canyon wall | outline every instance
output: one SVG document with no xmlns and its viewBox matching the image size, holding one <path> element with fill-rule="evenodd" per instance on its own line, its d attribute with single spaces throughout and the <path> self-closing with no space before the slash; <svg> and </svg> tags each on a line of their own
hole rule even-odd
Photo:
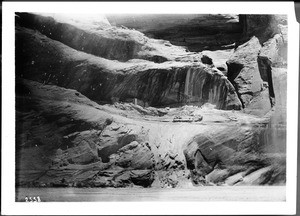
<svg viewBox="0 0 300 216">
<path fill-rule="evenodd" d="M 20 77 L 33 79 L 43 83 L 49 83 L 68 88 L 75 89 L 92 99 L 99 102 L 111 102 L 116 99 L 120 101 L 132 100 L 136 98 L 152 106 L 158 106 L 179 105 L 185 103 L 189 103 L 201 105 L 207 102 L 214 104 L 221 109 L 240 109 L 241 105 L 232 85 L 223 74 L 206 67 L 202 63 L 182 62 L 167 62 L 163 64 L 158 64 L 143 61 L 135 63 L 134 62 L 122 63 L 112 61 L 87 54 L 83 52 L 77 51 L 59 42 L 50 39 L 40 34 L 28 29 L 20 28 L 16 33 L 17 40 L 16 59 L 19 63 L 16 66 L 16 72 Z M 47 52 L 43 52 L 46 48 Z"/>
<path fill-rule="evenodd" d="M 285 184 L 286 108 L 286 48 L 287 43 L 285 18 L 274 16 L 215 15 L 191 16 L 178 26 L 174 20 L 170 24 L 166 18 L 166 23 L 155 31 L 155 22 L 145 25 L 142 33 L 129 26 L 115 27 L 111 19 L 99 18 L 93 22 L 63 17 L 53 14 L 47 15 L 23 13 L 16 13 L 16 186 L 53 187 L 71 186 L 82 187 L 188 187 L 202 185 L 268 185 Z M 183 44 L 196 51 L 208 49 L 202 53 L 189 52 L 186 48 L 173 45 L 178 38 L 184 39 Z M 271 27 L 265 31 L 258 25 L 262 22 Z M 161 39 L 150 39 L 148 33 Z M 180 28 L 186 36 L 180 35 Z"/>
</svg>

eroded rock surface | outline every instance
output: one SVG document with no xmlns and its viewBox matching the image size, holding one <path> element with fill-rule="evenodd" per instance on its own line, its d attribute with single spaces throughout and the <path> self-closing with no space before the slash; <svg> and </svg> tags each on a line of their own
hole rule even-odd
<svg viewBox="0 0 300 216">
<path fill-rule="evenodd" d="M 19 63 L 16 69 L 19 76 L 35 80 L 44 83 L 49 83 L 68 88 L 75 89 L 92 99 L 99 102 L 126 101 L 136 98 L 152 106 L 162 106 L 189 103 L 202 105 L 207 102 L 214 104 L 220 109 L 240 109 L 241 105 L 236 93 L 232 85 L 222 73 L 206 67 L 200 63 L 180 62 L 167 62 L 160 64 L 146 61 L 122 63 L 105 59 L 81 52 L 75 50 L 59 42 L 50 39 L 41 34 L 29 29 L 19 28 L 17 31 L 17 53 L 16 58 Z"/>
<path fill-rule="evenodd" d="M 274 14 L 270 15 L 256 15 L 252 14 L 254 15 L 239 15 L 239 20 L 243 30 L 243 36 L 246 37 L 250 37 L 254 36 L 258 37 L 261 43 L 262 44 L 270 38 L 274 36 L 275 34 L 282 33 L 286 35 L 285 29 L 287 25 L 287 16 L 285 15 Z"/>
<path fill-rule="evenodd" d="M 18 90 L 17 101 L 17 117 L 22 123 L 22 127 L 17 127 L 17 185 L 62 186 L 68 186 L 123 187 L 132 185 L 150 187 L 152 183 L 158 187 L 190 187 L 189 182 L 200 183 L 195 180 L 194 169 L 194 154 L 197 149 L 201 149 L 209 163 L 220 162 L 219 169 L 224 170 L 208 177 L 212 182 L 221 184 L 234 173 L 257 166 L 261 167 L 270 166 L 269 162 L 276 159 L 259 153 L 264 144 L 258 141 L 261 130 L 260 125 L 269 121 L 249 115 L 209 109 L 193 107 L 185 107 L 185 114 L 201 112 L 203 116 L 203 123 L 176 123 L 165 121 L 167 116 L 183 112 L 174 108 L 169 110 L 170 114 L 155 117 L 147 121 L 139 118 L 133 119 L 124 117 L 109 107 L 98 105 L 74 90 L 70 90 L 51 85 L 44 85 L 37 82 L 25 80 L 18 80 L 18 86 L 22 86 L 23 91 Z M 213 125 L 208 118 L 213 115 L 220 119 Z M 244 121 L 252 122 L 253 126 L 240 126 Z M 162 175 L 162 172 L 168 172 L 167 176 Z M 277 182 L 275 177 L 270 180 Z M 235 130 L 234 134 L 228 132 Z M 218 122 L 224 122 L 221 126 Z M 249 161 L 255 164 L 249 165 Z M 285 180 L 281 176 L 281 181 Z M 229 174 L 225 176 L 225 172 Z M 218 177 L 219 173 L 222 177 Z"/>
<path fill-rule="evenodd" d="M 186 46 L 191 51 L 201 51 L 204 49 L 221 49 L 227 45 L 232 44 L 239 38 L 242 31 L 242 27 L 239 22 L 239 17 L 235 14 L 182 14 L 176 15 L 168 14 L 159 14 L 151 15 L 151 14 L 144 16 L 133 14 L 127 14 L 122 16 L 108 15 L 108 19 L 112 25 L 119 26 L 125 26 L 136 29 L 144 33 L 150 37 L 161 38 L 169 41 L 175 45 Z"/>
<path fill-rule="evenodd" d="M 108 59 L 121 61 L 122 62 L 132 59 L 141 59 L 150 60 L 156 62 L 162 62 L 173 59 L 181 55 L 186 53 L 184 48 L 173 46 L 168 41 L 150 39 L 139 32 L 134 30 L 111 27 L 109 28 L 100 26 L 96 29 L 90 27 L 88 28 L 76 25 L 72 22 L 63 22 L 58 16 L 44 16 L 35 14 L 23 13 L 17 13 L 16 23 L 21 26 L 39 31 L 42 34 L 54 40 L 61 42 L 70 47 L 79 51 L 83 51 L 90 54 Z"/>
<path fill-rule="evenodd" d="M 208 35 L 183 37 L 190 46 L 196 41 L 195 50 L 206 49 L 203 53 L 189 52 L 183 47 L 174 46 L 168 41 L 148 38 L 142 33 L 128 27 L 113 27 L 103 16 L 93 22 L 51 15 L 18 13 L 16 19 L 16 186 L 89 187 L 161 187 L 166 188 L 211 185 L 272 185 L 285 183 L 286 100 L 286 23 L 277 17 L 247 17 L 241 24 L 241 17 L 236 15 L 193 16 L 186 27 L 171 23 L 152 33 L 158 35 L 168 29 L 173 33 L 182 28 L 186 30 L 200 26 L 204 29 L 210 28 Z M 261 26 L 256 26 L 264 19 L 271 26 L 264 35 L 261 31 Z M 177 33 L 166 37 L 173 41 L 179 37 Z M 150 24 L 144 32 L 151 32 Z M 218 31 L 227 33 L 218 35 Z M 225 39 L 216 44 L 220 38 Z M 235 46 L 228 43 L 237 42 Z"/>
</svg>

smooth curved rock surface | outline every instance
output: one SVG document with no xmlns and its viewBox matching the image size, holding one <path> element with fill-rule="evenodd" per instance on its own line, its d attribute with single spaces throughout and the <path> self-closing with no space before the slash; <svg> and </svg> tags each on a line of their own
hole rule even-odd
<svg viewBox="0 0 300 216">
<path fill-rule="evenodd" d="M 108 59 L 121 61 L 124 62 L 135 58 L 148 60 L 156 62 L 163 62 L 168 60 L 172 60 L 179 56 L 183 55 L 187 52 L 184 48 L 173 46 L 169 42 L 161 40 L 156 40 L 148 38 L 138 31 L 113 27 L 108 28 L 99 26 L 96 28 L 92 26 L 84 24 L 78 25 L 77 23 L 73 24 L 73 22 L 67 22 L 56 16 L 43 16 L 35 14 L 23 13 L 17 13 L 16 24 L 24 27 L 33 29 L 54 40 L 59 41 L 70 47 L 79 51 L 83 51 L 90 54 Z"/>
<path fill-rule="evenodd" d="M 16 58 L 19 63 L 16 69 L 18 76 L 35 80 L 44 83 L 51 83 L 60 86 L 75 89 L 92 99 L 99 102 L 111 102 L 116 99 L 122 101 L 132 100 L 136 98 L 152 106 L 175 105 L 186 103 L 196 104 L 201 105 L 207 102 L 214 104 L 220 109 L 240 109 L 241 105 L 239 101 L 232 85 L 222 73 L 206 67 L 200 63 L 178 62 L 168 62 L 161 64 L 145 61 L 133 61 L 126 63 L 112 61 L 87 54 L 83 52 L 79 52 L 31 30 L 22 28 L 17 31 Z M 47 52 L 43 52 L 46 48 Z"/>
</svg>

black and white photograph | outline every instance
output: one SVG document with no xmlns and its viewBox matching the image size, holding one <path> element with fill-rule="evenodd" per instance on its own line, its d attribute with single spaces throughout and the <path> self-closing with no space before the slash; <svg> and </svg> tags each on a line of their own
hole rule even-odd
<svg viewBox="0 0 300 216">
<path fill-rule="evenodd" d="M 295 14 L 290 14 L 290 4 L 283 4 L 282 11 L 276 10 L 267 13 L 253 11 L 250 2 L 249 11 L 236 9 L 214 10 L 181 10 L 170 3 L 166 4 L 175 10 L 147 10 L 147 4 L 128 2 L 128 7 L 137 4 L 136 11 L 126 10 L 125 3 L 119 3 L 123 9 L 110 11 L 93 9 L 91 13 L 85 9 L 73 11 L 71 2 L 64 3 L 70 5 L 70 9 L 51 10 L 56 3 L 52 2 L 49 7 L 38 7 L 34 10 L 16 8 L 10 14 L 13 25 L 12 70 L 1 70 L 11 76 L 14 82 L 9 84 L 13 94 L 11 112 L 13 120 L 12 140 L 1 145 L 9 145 L 14 163 L 9 167 L 14 178 L 10 179 L 14 204 L 34 208 L 47 203 L 53 205 L 62 203 L 73 204 L 78 208 L 85 203 L 118 207 L 119 203 L 144 204 L 169 202 L 175 206 L 177 202 L 195 205 L 208 202 L 210 206 L 217 202 L 261 204 L 283 206 L 283 212 L 295 198 L 297 135 L 298 85 L 298 62 L 291 63 L 291 58 L 298 57 L 298 46 L 294 47 L 295 56 L 290 55 L 292 43 L 291 29 L 296 23 Z M 194 209 L 185 212 L 200 214 L 208 210 Z M 165 214 L 168 210 L 156 209 L 154 213 Z M 212 213 L 222 213 L 221 209 L 210 209 Z M 96 214 L 110 213 L 93 209 Z M 267 207 L 261 213 L 275 210 Z M 154 8 L 160 7 L 160 3 L 152 3 Z M 142 214 L 148 214 L 146 209 L 142 209 Z M 60 214 L 69 213 L 65 208 Z M 184 206 L 178 213 L 184 214 Z M 132 209 L 123 212 L 130 215 Z M 244 208 L 240 214 L 248 212 Z M 111 213 L 122 211 L 115 209 Z M 247 209 L 250 213 L 256 209 Z M 111 2 L 112 7 L 118 4 Z M 229 209 L 223 213 L 234 211 Z"/>
</svg>

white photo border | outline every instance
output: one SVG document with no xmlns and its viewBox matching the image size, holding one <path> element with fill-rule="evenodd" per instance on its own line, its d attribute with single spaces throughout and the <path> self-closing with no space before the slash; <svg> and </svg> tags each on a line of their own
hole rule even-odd
<svg viewBox="0 0 300 216">
<path fill-rule="evenodd" d="M 1 188 L 2 214 L 9 215 L 61 215 L 65 214 L 74 215 L 97 215 L 102 214 L 107 215 L 126 214 L 134 215 L 139 214 L 182 215 L 203 214 L 207 215 L 246 214 L 268 214 L 279 215 L 296 213 L 297 155 L 298 111 L 298 81 L 299 43 L 299 26 L 296 19 L 293 2 L 181 2 L 2 2 L 2 16 L 3 20 L 2 29 L 2 143 L 2 183 Z M 161 14 L 192 13 L 203 14 L 214 13 L 227 14 L 288 14 L 288 36 L 287 115 L 287 171 L 286 194 L 286 202 L 137 202 L 84 202 L 74 203 L 70 202 L 54 203 L 29 203 L 15 202 L 15 70 L 14 53 L 15 31 L 14 12 L 36 12 L 59 13 L 97 13 L 101 14 L 118 13 L 144 13 Z"/>
</svg>

